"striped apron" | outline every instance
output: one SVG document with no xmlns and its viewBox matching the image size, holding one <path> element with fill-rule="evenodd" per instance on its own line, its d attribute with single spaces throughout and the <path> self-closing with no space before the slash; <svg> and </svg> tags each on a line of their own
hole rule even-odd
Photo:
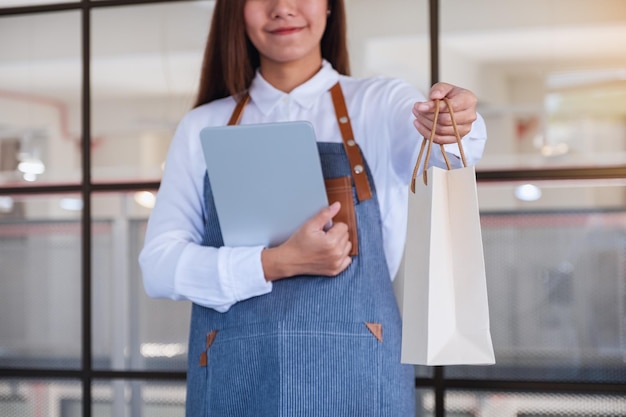
<svg viewBox="0 0 626 417">
<path fill-rule="evenodd" d="M 275 281 L 271 293 L 239 302 L 223 313 L 194 304 L 191 317 L 186 412 L 187 417 L 214 417 L 369 416 L 394 417 L 415 415 L 414 371 L 412 365 L 400 365 L 401 322 L 383 249 L 380 210 L 370 171 L 354 140 L 341 89 L 338 83 L 331 91 L 343 139 L 342 143 L 317 143 L 325 179 L 349 176 L 353 178 L 352 194 L 355 207 L 358 241 L 358 252 L 349 267 L 336 277 L 299 276 Z M 205 175 L 204 190 L 207 215 L 203 245 L 219 247 L 223 244 L 209 181 Z M 241 100 L 233 115 L 231 124 L 237 123 L 247 100 Z"/>
</svg>

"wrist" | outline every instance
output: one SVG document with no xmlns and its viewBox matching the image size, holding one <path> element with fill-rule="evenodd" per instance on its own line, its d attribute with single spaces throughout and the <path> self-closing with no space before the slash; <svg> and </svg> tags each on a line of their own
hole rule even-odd
<svg viewBox="0 0 626 417">
<path fill-rule="evenodd" d="M 262 267 L 266 281 L 270 282 L 290 276 L 289 269 L 287 265 L 284 262 L 285 257 L 281 256 L 280 249 L 277 247 L 273 248 L 267 248 L 261 251 L 261 259 Z"/>
</svg>

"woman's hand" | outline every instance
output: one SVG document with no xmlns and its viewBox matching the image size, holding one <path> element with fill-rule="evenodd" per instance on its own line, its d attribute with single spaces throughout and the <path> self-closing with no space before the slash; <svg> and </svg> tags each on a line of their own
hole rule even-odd
<svg viewBox="0 0 626 417">
<path fill-rule="evenodd" d="M 448 98 L 453 110 L 455 119 L 460 136 L 462 137 L 470 132 L 472 124 L 477 118 L 476 110 L 477 98 L 471 91 L 445 83 L 441 82 L 433 85 L 428 96 L 431 101 L 425 102 L 416 102 L 413 108 L 413 113 L 416 117 L 414 124 L 421 135 L 425 138 L 429 138 L 433 127 L 433 123 L 435 107 L 434 99 L 440 99 L 440 111 L 437 124 L 435 131 L 434 142 L 438 144 L 456 143 L 456 140 L 449 111 L 442 99 L 446 97 Z"/>
<path fill-rule="evenodd" d="M 352 245 L 349 239 L 348 228 L 345 223 L 335 223 L 327 230 L 323 229 L 339 211 L 341 204 L 337 202 L 323 209 L 305 223 L 284 243 L 276 247 L 263 250 L 261 256 L 264 273 L 267 281 L 272 281 L 297 275 L 312 275 L 335 276 L 347 268 L 351 262 L 349 254 Z"/>
</svg>

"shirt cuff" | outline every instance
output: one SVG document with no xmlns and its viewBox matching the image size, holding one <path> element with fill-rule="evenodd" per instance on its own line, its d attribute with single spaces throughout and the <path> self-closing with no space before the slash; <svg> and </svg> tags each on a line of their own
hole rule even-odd
<svg viewBox="0 0 626 417">
<path fill-rule="evenodd" d="M 273 283 L 266 281 L 263 270 L 261 260 L 261 253 L 264 248 L 263 246 L 257 246 L 255 247 L 236 247 L 238 248 L 224 247 L 220 248 L 218 256 L 218 276 L 225 282 L 231 290 L 235 301 L 240 301 L 271 292 Z"/>
<path fill-rule="evenodd" d="M 476 165 L 481 158 L 484 151 L 485 143 L 487 138 L 484 120 L 480 114 L 478 114 L 477 119 L 472 125 L 470 132 L 465 136 L 461 138 L 462 145 L 468 166 Z M 457 159 L 456 161 L 451 161 L 452 165 L 457 166 L 462 166 L 461 155 L 460 150 L 457 143 L 452 143 L 444 145 L 445 152 L 449 155 L 454 155 Z"/>
</svg>

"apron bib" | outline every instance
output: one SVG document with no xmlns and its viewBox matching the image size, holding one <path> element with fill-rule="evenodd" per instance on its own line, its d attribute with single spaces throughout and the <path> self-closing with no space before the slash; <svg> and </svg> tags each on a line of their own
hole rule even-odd
<svg viewBox="0 0 626 417">
<path fill-rule="evenodd" d="M 349 145 L 351 129 L 340 87 L 338 83 L 331 91 L 344 143 L 318 143 L 324 179 L 332 179 L 348 176 L 354 178 L 351 192 L 354 205 L 358 242 L 358 252 L 349 267 L 336 277 L 301 276 L 275 281 L 271 293 L 239 302 L 223 313 L 194 304 L 192 309 L 187 380 L 186 417 L 216 417 L 367 416 L 415 416 L 414 367 L 400 364 L 401 322 L 384 254 L 379 206 L 369 169 L 355 143 Z M 205 175 L 204 188 L 207 215 L 203 245 L 219 247 L 223 244 L 208 177 Z M 237 123 L 246 101 L 240 102 L 230 121 Z"/>
</svg>

